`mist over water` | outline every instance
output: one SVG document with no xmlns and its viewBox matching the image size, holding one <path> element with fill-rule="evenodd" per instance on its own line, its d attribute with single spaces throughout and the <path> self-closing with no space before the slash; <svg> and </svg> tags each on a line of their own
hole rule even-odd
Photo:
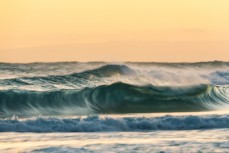
<svg viewBox="0 0 229 153">
<path fill-rule="evenodd" d="M 32 152 L 37 153 L 64 152 L 68 153 L 75 152 L 106 152 L 110 151 L 119 152 L 227 152 L 229 147 L 228 131 L 229 125 L 229 62 L 214 61 L 212 62 L 186 63 L 132 63 L 128 62 L 122 63 L 90 62 L 86 63 L 74 62 L 50 63 L 40 63 L 18 64 L 0 63 L 0 152 Z"/>
<path fill-rule="evenodd" d="M 2 117 L 16 115 L 21 117 L 43 115 L 78 115 L 101 114 L 132 113 L 176 112 L 188 112 L 197 111 L 218 110 L 227 108 L 229 101 L 229 90 L 228 86 L 229 80 L 229 62 L 213 61 L 215 62 L 187 63 L 111 63 L 99 62 L 79 63 L 75 62 L 55 63 L 8 64 L 4 62 L 0 64 L 0 113 Z"/>
</svg>

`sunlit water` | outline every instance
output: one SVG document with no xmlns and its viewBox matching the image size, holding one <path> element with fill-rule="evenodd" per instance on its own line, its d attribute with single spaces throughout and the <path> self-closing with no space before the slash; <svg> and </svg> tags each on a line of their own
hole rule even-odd
<svg viewBox="0 0 229 153">
<path fill-rule="evenodd" d="M 105 115 L 88 117 L 86 116 L 80 117 L 82 121 L 79 121 L 69 124 L 61 120 L 55 120 L 59 117 L 51 118 L 47 118 L 43 117 L 27 119 L 19 119 L 15 118 L 5 120 L 21 123 L 19 124 L 14 124 L 13 130 L 19 130 L 24 127 L 25 132 L 3 132 L 0 136 L 0 153 L 28 153 L 32 152 L 37 153 L 56 153 L 60 152 L 69 153 L 114 153 L 118 152 L 123 153 L 150 153 L 154 152 L 163 153 L 181 153 L 222 152 L 229 152 L 229 126 L 228 111 L 220 111 L 222 112 L 176 113 L 139 114 L 119 115 Z M 50 131 L 54 131 L 56 127 L 63 128 L 61 132 L 50 132 L 44 130 L 53 127 L 55 128 Z M 46 121 L 44 125 L 40 119 L 47 119 L 54 126 L 50 126 Z M 129 124 L 124 123 L 124 119 L 136 119 Z M 27 132 L 34 127 L 39 128 L 42 131 Z M 73 117 L 65 117 L 68 121 L 78 119 L 78 117 L 71 116 Z M 75 130 L 69 126 L 77 127 L 76 131 L 68 132 L 63 132 L 66 130 Z M 2 122 L 0 129 L 1 131 L 7 124 Z M 8 130 L 13 127 L 8 123 Z M 27 123 L 28 120 L 35 122 L 32 123 Z M 107 123 L 103 121 L 107 119 Z M 167 128 L 171 130 L 166 130 Z"/>
<path fill-rule="evenodd" d="M 229 152 L 229 129 L 217 129 L 213 130 L 197 130 L 165 131 L 155 131 L 133 132 L 105 132 L 83 133 L 7 133 L 1 133 L 0 140 L 0 151 L 8 153 L 21 152 L 28 152 L 45 153 L 54 152 L 52 153 L 60 152 L 73 153 L 78 152 L 87 153 L 112 153 L 121 152 L 119 153 L 132 152 L 140 153 L 145 152 L 145 153 L 160 152 Z"/>
<path fill-rule="evenodd" d="M 25 152 L 46 153 L 79 153 L 110 153 L 108 152 L 133 153 L 172 152 L 176 153 L 229 152 L 229 62 L 215 61 L 211 62 L 187 63 L 114 63 L 96 62 L 82 63 L 74 62 L 52 63 L 40 63 L 20 64 L 0 63 L 0 153 L 21 153 Z"/>
</svg>

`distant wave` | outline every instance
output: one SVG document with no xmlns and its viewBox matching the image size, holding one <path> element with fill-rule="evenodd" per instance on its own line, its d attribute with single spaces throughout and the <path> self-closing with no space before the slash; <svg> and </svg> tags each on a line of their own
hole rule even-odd
<svg viewBox="0 0 229 153">
<path fill-rule="evenodd" d="M 56 66 L 60 67 L 68 65 L 72 66 L 73 65 L 87 64 L 96 65 L 107 64 L 111 65 L 113 63 L 105 62 L 101 62 L 97 61 L 99 62 L 44 62 L 26 63 L 1 63 L 0 61 L 0 69 L 1 69 L 24 70 L 26 66 L 27 67 L 31 68 L 31 69 L 43 66 L 47 68 L 47 67 L 52 66 Z M 167 62 L 121 62 L 123 63 L 139 65 L 159 66 L 163 66 L 174 67 L 192 67 L 190 66 L 199 67 L 222 67 L 226 66 L 227 67 L 229 66 L 229 62 L 227 61 L 207 61 L 205 62 L 179 62 L 175 63 Z"/>
<path fill-rule="evenodd" d="M 92 70 L 88 70 L 81 72 L 64 75 L 39 76 L 39 77 L 33 76 L 35 77 L 23 77 L 7 79 L 1 79 L 0 81 L 0 85 L 3 86 L 7 86 L 14 85 L 18 86 L 29 85 L 42 85 L 42 84 L 51 86 L 56 84 L 63 85 L 73 85 L 83 86 L 87 86 L 89 82 L 95 82 L 102 81 L 101 78 L 108 77 L 113 77 L 121 75 L 126 75 L 126 76 L 135 74 L 134 70 L 131 70 L 128 66 L 124 65 L 106 65 Z"/>
<path fill-rule="evenodd" d="M 44 118 L 40 117 L 33 119 L 22 120 L 12 119 L 0 120 L 0 132 L 98 132 L 121 131 L 119 132 L 126 131 L 130 131 L 153 130 L 185 130 L 202 129 L 225 128 L 229 128 L 229 115 L 208 115 L 206 116 L 174 116 L 152 117 L 130 117 L 116 118 L 108 117 L 102 118 L 98 116 L 94 116 L 83 118 L 68 118 L 64 119 L 54 118 Z"/>
<path fill-rule="evenodd" d="M 223 61 L 208 61 L 204 62 L 192 62 L 194 63 L 188 62 L 179 62 L 175 63 L 165 62 L 127 62 L 130 63 L 139 65 L 143 65 L 154 66 L 152 65 L 163 67 L 175 67 L 179 68 L 186 67 L 193 67 L 197 68 L 197 67 L 201 68 L 205 67 L 209 68 L 218 67 L 227 67 L 229 66 L 229 62 Z"/>
<path fill-rule="evenodd" d="M 169 85 L 174 86 L 178 85 L 182 86 L 196 84 L 229 85 L 229 66 L 227 67 L 228 63 L 220 62 L 210 62 L 208 63 L 175 63 L 171 64 L 165 63 L 136 63 L 116 65 L 114 64 L 106 64 L 92 69 L 88 69 L 76 73 L 66 72 L 60 72 L 65 74 L 63 75 L 57 75 L 60 74 L 55 71 L 56 75 L 39 76 L 32 76 L 36 74 L 36 69 L 37 69 L 45 74 L 45 73 L 49 74 L 52 69 L 47 72 L 46 71 L 42 71 L 46 65 L 44 63 L 37 66 L 35 70 L 29 67 L 29 68 L 24 65 L 24 71 L 14 72 L 12 64 L 7 66 L 11 68 L 9 73 L 7 68 L 7 73 L 12 76 L 16 72 L 15 76 L 19 75 L 19 77 L 14 78 L 8 78 L 7 74 L 5 79 L 0 79 L 0 89 L 15 89 L 22 90 L 20 89 L 35 90 L 43 90 L 47 91 L 61 89 L 81 89 L 87 87 L 95 87 L 101 85 L 106 85 L 111 84 L 117 82 L 123 82 L 128 84 L 141 85 L 149 84 L 161 86 L 162 85 Z M 35 73 L 31 76 L 23 76 L 28 72 Z M 61 65 L 65 63 L 59 63 L 62 67 L 61 71 L 69 69 Z M 2 74 L 5 74 L 5 69 L 2 68 Z M 53 65 L 46 64 L 50 67 L 53 67 Z M 55 70 L 59 68 L 56 65 Z M 86 68 L 92 67 L 87 65 Z"/>
<path fill-rule="evenodd" d="M 115 113 L 135 113 L 158 112 L 177 112 L 196 111 L 213 110 L 220 106 L 222 107 L 229 102 L 228 94 L 229 90 L 228 86 L 218 86 L 204 85 L 177 87 L 170 86 L 164 87 L 148 85 L 149 86 L 139 86 L 131 85 L 119 82 L 109 85 L 104 85 L 92 88 L 85 88 L 81 90 L 68 90 L 48 91 L 38 92 L 40 91 L 13 90 L 0 91 L 0 108 L 1 116 L 17 115 L 21 116 L 34 115 L 73 115 L 92 114 Z"/>
</svg>

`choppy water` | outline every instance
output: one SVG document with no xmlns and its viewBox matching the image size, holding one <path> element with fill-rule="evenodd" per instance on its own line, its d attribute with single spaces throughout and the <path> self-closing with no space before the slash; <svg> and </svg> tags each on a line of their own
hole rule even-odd
<svg viewBox="0 0 229 153">
<path fill-rule="evenodd" d="M 229 129 L 215 129 L 213 130 L 188 130 L 170 131 L 158 131 L 136 132 L 113 132 L 77 133 L 50 133 L 46 134 L 40 133 L 1 133 L 0 140 L 0 146 L 1 152 L 10 153 L 18 152 L 37 153 L 55 153 L 59 152 L 70 153 L 118 153 L 116 152 L 125 153 L 143 153 L 151 153 L 153 152 L 162 153 L 166 152 L 171 153 L 193 153 L 210 152 L 208 153 L 217 152 L 228 152 L 229 148 L 229 136 L 225 133 L 229 134 Z"/>
<path fill-rule="evenodd" d="M 18 64 L 0 63 L 0 133 L 0 152 L 7 152 L 161 152 L 226 152 L 229 148 L 228 142 L 229 116 L 229 62 L 213 61 L 215 62 L 185 63 L 113 63 L 97 62 L 81 63 L 75 62 Z M 161 113 L 159 116 L 154 113 Z"/>
</svg>

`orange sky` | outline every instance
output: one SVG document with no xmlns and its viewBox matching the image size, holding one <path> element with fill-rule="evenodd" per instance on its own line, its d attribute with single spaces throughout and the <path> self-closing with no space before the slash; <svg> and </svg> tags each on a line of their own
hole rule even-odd
<svg viewBox="0 0 229 153">
<path fill-rule="evenodd" d="M 47 62 L 62 61 L 149 61 L 172 62 L 188 62 L 199 61 L 220 60 L 229 61 L 229 0 L 4 0 L 0 2 L 0 62 L 30 62 L 43 61 Z"/>
</svg>

